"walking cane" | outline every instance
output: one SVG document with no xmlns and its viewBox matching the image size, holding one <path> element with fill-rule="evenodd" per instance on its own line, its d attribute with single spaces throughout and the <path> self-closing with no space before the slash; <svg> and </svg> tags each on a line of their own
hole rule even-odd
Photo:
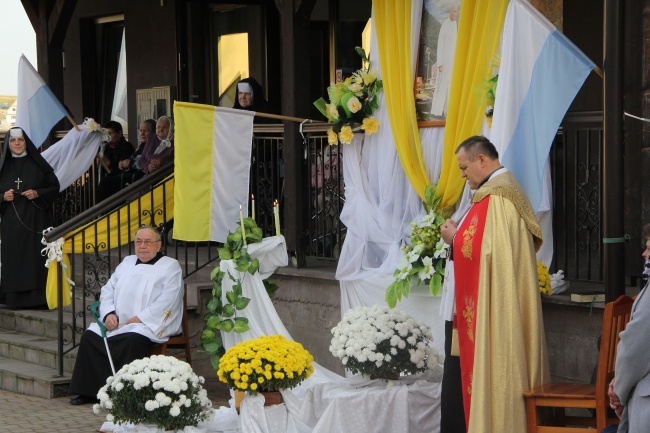
<svg viewBox="0 0 650 433">
<path fill-rule="evenodd" d="M 113 362 L 107 339 L 106 333 L 107 331 L 106 327 L 103 322 L 99 318 L 99 313 L 100 301 L 94 301 L 90 306 L 90 311 L 100 329 L 104 342 L 110 364 L 113 375 L 117 374 L 116 373 Z"/>
</svg>

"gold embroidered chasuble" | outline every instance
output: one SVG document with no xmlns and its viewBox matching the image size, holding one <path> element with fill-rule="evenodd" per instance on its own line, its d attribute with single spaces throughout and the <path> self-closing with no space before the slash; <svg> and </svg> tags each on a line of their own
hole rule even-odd
<svg viewBox="0 0 650 433">
<path fill-rule="evenodd" d="M 548 382 L 550 378 L 543 323 L 535 253 L 542 242 L 541 230 L 527 197 L 511 173 L 507 172 L 488 180 L 475 194 L 471 202 L 476 203 L 490 195 L 481 248 L 481 260 L 479 272 L 474 361 L 471 392 L 471 406 L 468 433 L 482 433 L 526 432 L 526 413 L 523 392 L 531 388 Z"/>
</svg>

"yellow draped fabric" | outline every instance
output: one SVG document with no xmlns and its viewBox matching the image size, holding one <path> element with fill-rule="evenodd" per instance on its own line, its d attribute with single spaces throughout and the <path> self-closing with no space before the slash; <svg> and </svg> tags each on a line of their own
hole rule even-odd
<svg viewBox="0 0 650 433">
<path fill-rule="evenodd" d="M 67 268 L 66 275 L 70 272 L 70 264 L 68 255 L 73 253 L 77 254 L 83 252 L 87 245 L 97 246 L 98 252 L 128 244 L 131 240 L 137 228 L 144 224 L 167 222 L 173 218 L 174 200 L 174 179 L 168 178 L 153 189 L 153 195 L 147 194 L 140 199 L 112 214 L 107 218 L 103 218 L 95 224 L 91 223 L 65 236 L 66 240 L 62 249 L 63 253 L 63 265 Z M 59 267 L 52 263 L 49 269 L 46 290 L 46 296 L 49 308 L 56 308 L 58 304 L 57 297 L 57 291 Z M 63 306 L 70 305 L 70 287 L 64 277 L 63 296 Z M 162 221 L 163 216 L 167 221 Z"/>
<path fill-rule="evenodd" d="M 415 102 L 413 89 L 414 79 L 411 63 L 411 18 L 412 0 L 373 0 L 373 10 L 385 97 L 384 99 L 388 113 L 398 156 L 407 178 L 415 191 L 420 197 L 424 198 L 424 190 L 429 181 L 423 161 L 415 108 Z"/>
<path fill-rule="evenodd" d="M 484 80 L 491 78 L 492 74 L 491 64 L 498 48 L 508 2 L 504 0 L 463 0 L 459 14 L 459 26 L 448 105 L 441 171 L 437 191 L 442 197 L 442 206 L 452 206 L 459 198 L 465 183 L 458 168 L 455 153 L 456 147 L 465 139 L 480 132 L 485 113 L 485 98 L 483 88 Z M 384 64 L 382 57 L 382 70 Z"/>
<path fill-rule="evenodd" d="M 525 432 L 527 427 L 525 402 L 523 396 L 524 391 L 548 382 L 550 378 L 543 323 L 535 254 L 536 245 L 541 245 L 541 229 L 530 217 L 534 212 L 511 173 L 505 173 L 494 178 L 484 185 L 473 198 L 474 203 L 489 194 L 490 199 L 482 241 L 476 324 L 476 340 L 472 387 L 471 408 L 468 432 L 477 433 Z"/>
</svg>

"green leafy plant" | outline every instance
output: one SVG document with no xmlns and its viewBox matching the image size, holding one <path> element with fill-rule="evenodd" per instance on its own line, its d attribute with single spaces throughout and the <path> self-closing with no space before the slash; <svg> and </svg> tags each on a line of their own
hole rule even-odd
<svg viewBox="0 0 650 433">
<path fill-rule="evenodd" d="M 425 197 L 423 203 L 426 214 L 422 219 L 411 222 L 411 245 L 406 245 L 401 248 L 404 254 L 394 273 L 395 280 L 387 289 L 385 297 L 388 305 L 393 308 L 402 297 L 409 297 L 412 283 L 428 281 L 430 291 L 432 295 L 436 296 L 440 294 L 446 261 L 446 253 L 449 247 L 441 237 L 440 227 L 446 220 L 440 205 L 441 197 L 437 197 L 435 185 L 430 184 L 425 187 Z"/>
<path fill-rule="evenodd" d="M 242 311 L 247 307 L 251 299 L 243 296 L 242 288 L 243 278 L 246 273 L 253 275 L 259 270 L 259 260 L 250 256 L 246 248 L 243 248 L 243 242 L 241 225 L 236 230 L 228 235 L 224 246 L 218 249 L 219 259 L 224 260 L 232 260 L 237 271 L 241 273 L 242 278 L 235 278 L 232 274 L 221 271 L 220 267 L 216 267 L 211 273 L 212 288 L 212 297 L 208 300 L 207 307 L 208 312 L 204 317 L 204 327 L 201 337 L 201 341 L 204 351 L 210 355 L 210 360 L 214 369 L 218 371 L 220 360 L 225 352 L 221 332 L 233 332 L 242 333 L 249 330 L 248 319 L 242 315 Z M 247 245 L 263 241 L 263 230 L 258 227 L 254 219 L 246 217 L 243 221 Z M 269 296 L 273 297 L 278 288 L 278 282 L 274 280 L 265 280 L 264 285 Z M 224 278 L 228 278 L 233 282 L 232 289 L 225 293 L 225 303 L 223 299 L 223 284 Z"/>
</svg>

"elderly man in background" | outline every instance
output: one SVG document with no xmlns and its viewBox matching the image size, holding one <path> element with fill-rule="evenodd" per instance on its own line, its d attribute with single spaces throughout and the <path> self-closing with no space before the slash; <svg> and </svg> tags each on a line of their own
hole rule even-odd
<svg viewBox="0 0 650 433">
<path fill-rule="evenodd" d="M 127 256 L 117 268 L 107 283 L 101 290 L 100 318 L 106 327 L 109 347 L 116 370 L 135 360 L 149 356 L 151 344 L 165 342 L 171 336 L 181 332 L 183 304 L 183 285 L 181 268 L 177 260 L 163 256 L 161 252 L 161 235 L 154 227 L 146 226 L 139 229 L 135 234 L 135 256 Z M 75 366 L 70 385 L 69 392 L 79 396 L 70 400 L 70 404 L 77 405 L 95 402 L 97 393 L 112 373 L 99 326 L 94 322 L 82 335 Z"/>
<path fill-rule="evenodd" d="M 448 262 L 454 282 L 446 281 L 443 290 L 442 308 L 446 322 L 446 355 L 442 388 L 441 433 L 460 432 L 526 432 L 527 422 L 523 391 L 548 382 L 549 374 L 535 254 L 542 242 L 540 227 L 527 197 L 511 173 L 499 163 L 497 150 L 486 137 L 475 136 L 467 139 L 456 150 L 459 167 L 471 190 L 475 191 L 470 209 L 459 221 L 447 220 L 441 227 L 442 238 L 451 246 L 452 261 Z M 452 349 L 452 335 L 457 335 L 458 353 Z M 452 321 L 458 333 L 452 333 Z"/>
</svg>

